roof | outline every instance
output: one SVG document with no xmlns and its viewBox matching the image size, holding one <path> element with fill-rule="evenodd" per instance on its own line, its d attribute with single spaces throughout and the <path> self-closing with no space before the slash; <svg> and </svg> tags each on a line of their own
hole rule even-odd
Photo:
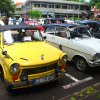
<svg viewBox="0 0 100 100">
<path fill-rule="evenodd" d="M 18 25 L 8 25 L 0 26 L 0 32 L 10 30 L 19 30 L 24 29 L 28 30 L 29 29 L 33 29 L 38 30 L 38 28 L 33 28 L 33 26 L 25 25 L 26 24 L 22 24 Z"/>
<path fill-rule="evenodd" d="M 85 25 L 71 24 L 67 23 L 58 24 L 56 23 L 52 23 L 50 24 L 46 24 L 43 26 L 52 26 L 50 25 L 54 26 L 52 25 L 57 26 L 63 26 L 70 27 L 73 26 L 71 27 L 77 26 L 75 27 L 79 26 L 77 27 L 81 26 L 84 26 L 85 28 Z"/>
<path fill-rule="evenodd" d="M 50 3 L 59 3 L 62 4 L 60 3 L 65 4 L 74 4 L 83 5 L 87 5 L 88 7 L 88 3 L 86 2 L 79 2 L 73 1 L 61 0 L 26 0 L 26 4 L 33 1 L 34 2 L 41 2 L 45 3 L 43 2 Z"/>
</svg>

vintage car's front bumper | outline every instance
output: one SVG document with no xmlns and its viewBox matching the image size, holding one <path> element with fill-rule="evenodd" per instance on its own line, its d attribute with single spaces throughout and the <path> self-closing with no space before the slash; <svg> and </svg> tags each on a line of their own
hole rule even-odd
<svg viewBox="0 0 100 100">
<path fill-rule="evenodd" d="M 96 61 L 89 61 L 88 63 L 90 67 L 95 67 L 100 66 L 100 60 Z"/>
<path fill-rule="evenodd" d="M 42 81 L 41 82 L 37 82 L 36 84 L 35 80 L 37 79 L 30 80 L 17 82 L 11 83 L 10 83 L 5 80 L 6 82 L 6 86 L 7 84 L 8 88 L 16 89 L 21 88 L 29 87 L 38 85 L 50 82 L 58 79 L 64 75 L 65 71 L 57 74 L 49 75 L 53 77 L 47 81 L 48 80 L 45 81 L 40 80 Z M 43 77 L 40 79 L 45 78 L 50 76 L 46 76 L 44 77 Z"/>
</svg>

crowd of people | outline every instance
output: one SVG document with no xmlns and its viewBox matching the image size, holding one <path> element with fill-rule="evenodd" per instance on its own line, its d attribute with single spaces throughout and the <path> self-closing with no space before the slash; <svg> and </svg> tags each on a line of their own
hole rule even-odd
<svg viewBox="0 0 100 100">
<path fill-rule="evenodd" d="M 19 19 L 16 19 L 16 17 L 5 17 L 0 19 L 0 24 L 3 25 L 13 25 L 22 23 L 26 20 L 28 19 L 22 16 L 20 16 Z"/>
</svg>

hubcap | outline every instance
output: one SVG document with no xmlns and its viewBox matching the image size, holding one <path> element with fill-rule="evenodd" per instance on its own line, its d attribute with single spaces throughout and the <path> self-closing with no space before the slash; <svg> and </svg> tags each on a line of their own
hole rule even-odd
<svg viewBox="0 0 100 100">
<path fill-rule="evenodd" d="M 86 69 L 86 65 L 84 61 L 82 60 L 78 60 L 77 63 L 77 68 L 81 71 L 85 70 Z"/>
</svg>

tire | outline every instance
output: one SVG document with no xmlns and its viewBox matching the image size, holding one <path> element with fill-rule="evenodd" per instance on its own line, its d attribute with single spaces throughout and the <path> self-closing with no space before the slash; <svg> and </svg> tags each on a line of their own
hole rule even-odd
<svg viewBox="0 0 100 100">
<path fill-rule="evenodd" d="M 81 72 L 87 72 L 89 68 L 89 67 L 85 59 L 81 57 L 76 57 L 74 60 L 74 64 L 75 68 Z"/>
<path fill-rule="evenodd" d="M 2 68 L 0 68 L 0 79 L 3 83 L 4 81 L 4 76 Z"/>
<path fill-rule="evenodd" d="M 11 93 L 12 91 L 12 87 L 8 85 L 6 80 L 4 78 L 4 74 L 2 68 L 0 68 L 0 79 L 4 84 L 5 87 L 7 91 Z"/>
<path fill-rule="evenodd" d="M 11 85 L 7 85 L 9 84 L 4 80 L 4 85 L 6 89 L 9 93 L 13 93 L 13 90 Z"/>
</svg>

